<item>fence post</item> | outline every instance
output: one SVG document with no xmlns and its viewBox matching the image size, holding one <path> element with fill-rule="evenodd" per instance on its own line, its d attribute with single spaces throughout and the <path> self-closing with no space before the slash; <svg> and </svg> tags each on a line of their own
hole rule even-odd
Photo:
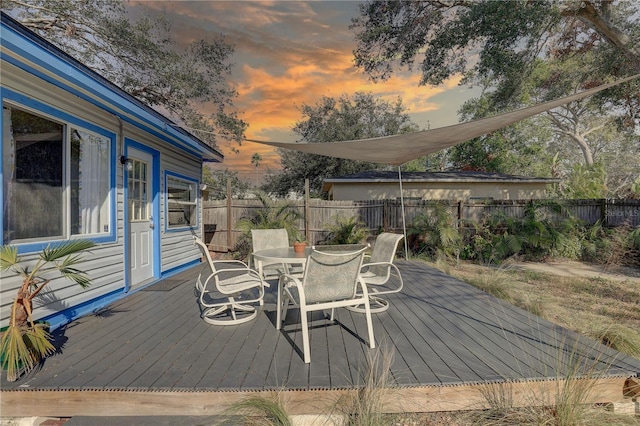
<svg viewBox="0 0 640 426">
<path fill-rule="evenodd" d="M 608 225 L 607 204 L 606 199 L 600 199 L 600 204 L 601 222 L 603 227 L 607 227 Z"/>
<path fill-rule="evenodd" d="M 389 214 L 388 210 L 390 209 L 389 205 L 391 200 L 385 199 L 383 201 L 382 207 L 383 211 L 382 214 L 383 216 L 382 220 L 383 230 L 386 231 L 389 229 L 389 217 L 388 219 Z"/>
<path fill-rule="evenodd" d="M 227 242 L 226 246 L 227 248 L 227 252 L 229 252 L 231 247 L 232 227 L 232 204 L 231 200 L 232 198 L 231 183 L 231 179 L 227 179 Z"/>
<path fill-rule="evenodd" d="M 305 177 L 305 188 L 304 211 L 304 217 L 305 235 L 305 239 L 310 242 L 309 221 L 309 216 L 310 216 L 309 212 L 310 206 L 309 207 L 310 199 L 310 186 L 309 179 Z"/>
</svg>

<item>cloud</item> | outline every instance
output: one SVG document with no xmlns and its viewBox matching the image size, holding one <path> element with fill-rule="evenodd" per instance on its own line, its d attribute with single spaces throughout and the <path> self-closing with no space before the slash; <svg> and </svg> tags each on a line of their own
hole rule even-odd
<svg viewBox="0 0 640 426">
<path fill-rule="evenodd" d="M 246 134 L 250 139 L 296 141 L 296 136 L 291 129 L 301 117 L 299 109 L 303 104 L 314 105 L 324 96 L 336 97 L 357 92 L 368 92 L 392 102 L 400 97 L 411 116 L 421 128 L 453 124 L 456 120 L 456 98 L 461 103 L 468 94 L 458 88 L 459 79 L 452 79 L 438 87 L 419 86 L 419 74 L 399 70 L 387 81 L 375 85 L 359 70 L 354 67 L 352 51 L 355 47 L 354 35 L 348 28 L 351 18 L 358 14 L 356 2 L 226 1 L 193 2 L 189 1 L 169 2 L 139 2 L 130 7 L 138 13 L 162 13 L 172 24 L 172 36 L 181 44 L 186 45 L 195 40 L 223 35 L 235 49 L 233 70 L 231 80 L 240 95 L 234 100 L 234 108 L 249 125 Z M 255 175 L 256 171 L 250 157 L 257 151 L 264 159 L 259 169 L 277 168 L 279 156 L 272 149 L 258 144 L 243 143 L 237 155 L 225 146 L 220 147 L 225 155 L 225 162 L 215 168 L 229 168 L 247 176 Z M 437 102 L 433 98 L 449 91 L 455 95 L 447 98 L 447 106 Z"/>
</svg>

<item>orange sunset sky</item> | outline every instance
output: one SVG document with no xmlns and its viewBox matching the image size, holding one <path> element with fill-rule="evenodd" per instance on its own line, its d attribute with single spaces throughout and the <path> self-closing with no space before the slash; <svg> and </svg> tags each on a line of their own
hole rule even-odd
<svg viewBox="0 0 640 426">
<path fill-rule="evenodd" d="M 421 129 L 440 127 L 457 123 L 458 119 L 456 111 L 465 100 L 478 94 L 477 90 L 458 85 L 459 79 L 451 80 L 439 87 L 418 86 L 419 73 L 400 70 L 390 80 L 375 84 L 363 73 L 354 66 L 353 50 L 355 46 L 354 33 L 348 28 L 352 18 L 358 15 L 358 1 L 317 1 L 309 2 L 287 1 L 142 1 L 130 5 L 131 13 L 162 14 L 171 21 L 173 38 L 185 44 L 196 39 L 209 39 L 215 35 L 223 34 L 227 42 L 234 46 L 235 52 L 231 60 L 234 65 L 230 81 L 240 94 L 233 102 L 239 114 L 249 125 L 245 137 L 259 140 L 292 142 L 297 139 L 291 129 L 301 117 L 299 107 L 304 104 L 315 105 L 322 96 L 336 97 L 361 91 L 392 101 L 401 98 L 412 119 Z M 242 178 L 256 184 L 268 169 L 279 169 L 279 155 L 272 147 L 243 141 L 239 154 L 234 153 L 221 141 L 219 148 L 225 156 L 225 161 L 212 167 L 237 171 Z M 251 163 L 251 157 L 256 151 L 261 155 L 262 161 L 257 170 Z"/>
</svg>

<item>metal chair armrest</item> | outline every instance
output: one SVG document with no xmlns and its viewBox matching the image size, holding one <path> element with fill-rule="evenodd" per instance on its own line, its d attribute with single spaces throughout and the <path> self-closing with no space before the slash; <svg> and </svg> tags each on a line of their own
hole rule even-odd
<svg viewBox="0 0 640 426">
<path fill-rule="evenodd" d="M 281 274 L 279 281 L 279 286 L 286 291 L 288 295 L 294 302 L 299 303 L 296 299 L 287 288 L 297 287 L 301 300 L 304 296 L 304 292 L 302 283 L 299 278 L 294 276 L 290 274 Z"/>
</svg>

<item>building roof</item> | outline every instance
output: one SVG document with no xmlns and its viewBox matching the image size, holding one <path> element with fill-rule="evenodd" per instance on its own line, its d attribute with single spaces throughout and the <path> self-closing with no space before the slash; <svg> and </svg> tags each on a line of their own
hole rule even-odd
<svg viewBox="0 0 640 426">
<path fill-rule="evenodd" d="M 45 39 L 22 25 L 2 11 L 1 16 L 2 29 L 1 33 L 2 49 L 1 59 L 8 62 L 85 100 L 158 137 L 168 143 L 178 147 L 206 161 L 221 162 L 224 157 L 221 152 L 210 146 L 160 113 L 142 102 Z"/>
<path fill-rule="evenodd" d="M 472 182 L 495 183 L 543 183 L 548 184 L 560 182 L 558 179 L 521 176 L 504 174 L 492 172 L 466 171 L 448 171 L 446 172 L 402 172 L 402 182 Z M 354 174 L 324 179 L 323 191 L 328 191 L 333 184 L 350 183 L 399 183 L 399 175 L 397 171 L 389 171 L 373 170 Z"/>
</svg>

